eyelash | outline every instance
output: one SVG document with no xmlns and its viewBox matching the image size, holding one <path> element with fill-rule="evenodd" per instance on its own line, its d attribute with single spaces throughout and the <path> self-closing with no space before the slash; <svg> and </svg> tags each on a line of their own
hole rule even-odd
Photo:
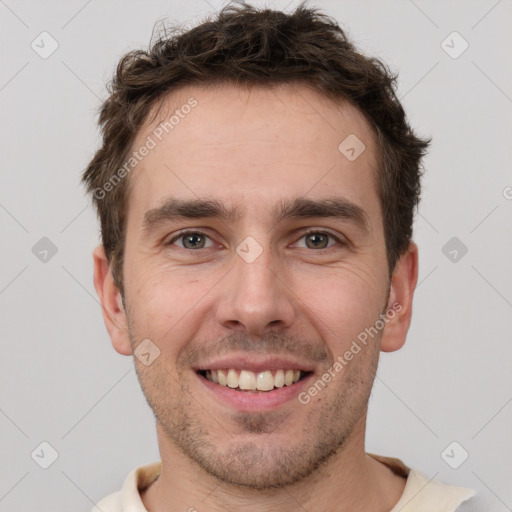
<svg viewBox="0 0 512 512">
<path fill-rule="evenodd" d="M 337 236 L 331 233 L 332 232 L 311 229 L 301 234 L 299 240 L 310 234 L 320 234 L 325 235 L 335 240 L 339 245 L 343 246 L 347 244 Z M 211 238 L 208 234 L 202 231 L 198 230 L 192 230 L 191 229 L 180 232 L 164 245 L 170 246 L 177 240 L 189 234 L 197 234 Z M 333 247 L 332 246 L 321 249 L 315 250 L 315 252 L 320 253 L 327 251 Z M 202 249 L 189 249 L 181 247 L 179 248 L 190 252 L 199 251 Z"/>
</svg>

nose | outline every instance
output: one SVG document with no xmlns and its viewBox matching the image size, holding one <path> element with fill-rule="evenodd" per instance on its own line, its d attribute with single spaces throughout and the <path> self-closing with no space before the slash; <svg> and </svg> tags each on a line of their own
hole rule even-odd
<svg viewBox="0 0 512 512">
<path fill-rule="evenodd" d="M 294 295 L 286 281 L 286 277 L 282 273 L 271 268 L 272 261 L 269 252 L 266 248 L 261 255 L 254 261 L 249 263 L 237 254 L 234 258 L 234 267 L 228 275 L 222 289 L 222 296 L 216 312 L 217 321 L 223 326 L 232 330 L 245 332 L 250 335 L 261 337 L 269 331 L 282 331 L 292 326 L 295 318 Z"/>
</svg>

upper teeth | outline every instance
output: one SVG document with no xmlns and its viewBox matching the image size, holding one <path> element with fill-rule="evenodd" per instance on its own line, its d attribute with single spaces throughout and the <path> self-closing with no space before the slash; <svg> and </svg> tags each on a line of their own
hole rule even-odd
<svg viewBox="0 0 512 512">
<path fill-rule="evenodd" d="M 206 370 L 206 378 L 211 381 L 220 385 L 243 390 L 255 390 L 266 391 L 292 384 L 300 379 L 301 374 L 301 370 L 286 370 L 280 369 L 274 372 L 268 370 L 256 373 L 251 371 L 245 370 L 227 369 L 229 370 Z"/>
</svg>

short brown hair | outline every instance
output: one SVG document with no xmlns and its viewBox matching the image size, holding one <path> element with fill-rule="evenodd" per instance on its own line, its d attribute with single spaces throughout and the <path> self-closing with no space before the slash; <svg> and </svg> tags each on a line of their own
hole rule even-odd
<svg viewBox="0 0 512 512">
<path fill-rule="evenodd" d="M 99 119 L 103 138 L 102 145 L 84 172 L 82 180 L 93 199 L 101 225 L 102 242 L 116 283 L 123 295 L 123 265 L 128 189 L 128 179 L 121 180 L 106 194 L 97 192 L 114 177 L 125 161 L 136 135 L 146 120 L 151 109 L 170 92 L 191 84 L 233 84 L 244 86 L 298 83 L 306 84 L 330 99 L 347 101 L 362 112 L 374 131 L 378 145 L 378 160 L 377 186 L 383 214 L 387 258 L 390 277 L 398 259 L 406 250 L 411 240 L 414 215 L 420 196 L 420 163 L 431 140 L 417 138 L 407 121 L 404 110 L 395 93 L 397 76 L 380 60 L 361 55 L 335 20 L 302 3 L 290 14 L 268 9 L 257 9 L 242 0 L 228 5 L 218 13 L 188 31 L 178 28 L 165 31 L 147 51 L 135 50 L 123 56 L 109 85 L 110 95 L 101 107 Z"/>
</svg>

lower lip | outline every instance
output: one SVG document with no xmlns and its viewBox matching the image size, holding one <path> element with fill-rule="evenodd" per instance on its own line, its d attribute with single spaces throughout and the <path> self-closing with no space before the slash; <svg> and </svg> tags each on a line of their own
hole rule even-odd
<svg viewBox="0 0 512 512">
<path fill-rule="evenodd" d="M 269 391 L 254 392 L 248 391 L 238 391 L 234 389 L 214 383 L 196 372 L 196 375 L 209 392 L 213 393 L 216 398 L 242 412 L 247 412 L 266 411 L 275 409 L 298 396 L 300 392 L 307 387 L 314 374 L 310 373 L 296 383 Z"/>
</svg>

